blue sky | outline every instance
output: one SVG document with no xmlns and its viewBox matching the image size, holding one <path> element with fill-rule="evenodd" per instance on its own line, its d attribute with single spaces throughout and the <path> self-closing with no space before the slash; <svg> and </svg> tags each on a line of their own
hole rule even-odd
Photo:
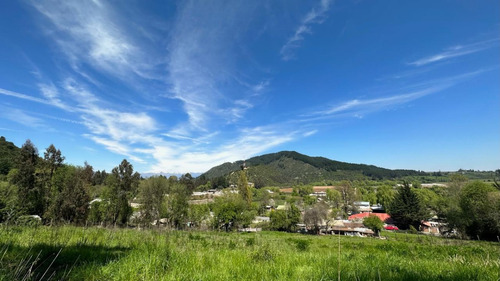
<svg viewBox="0 0 500 281">
<path fill-rule="evenodd" d="M 20 147 L 29 137 L 42 153 L 52 142 L 66 157 L 66 162 L 77 165 L 87 161 L 97 169 L 110 170 L 126 157 L 139 172 L 203 172 L 216 165 L 266 153 L 287 150 L 348 162 L 373 164 L 381 167 L 415 169 L 429 171 L 467 169 L 491 170 L 500 168 L 500 2 L 495 1 L 179 1 L 6 1 L 0 11 L 0 134 Z"/>
</svg>

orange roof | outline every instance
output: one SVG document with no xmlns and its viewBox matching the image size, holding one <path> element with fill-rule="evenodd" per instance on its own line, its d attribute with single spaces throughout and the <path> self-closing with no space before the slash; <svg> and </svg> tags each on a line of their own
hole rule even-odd
<svg viewBox="0 0 500 281">
<path fill-rule="evenodd" d="M 289 187 L 291 188 L 282 188 L 281 187 L 280 192 L 287 193 L 291 193 L 293 192 L 293 188 Z"/>
<path fill-rule="evenodd" d="M 374 215 L 380 218 L 384 222 L 391 218 L 387 213 L 362 213 L 358 214 L 352 215 L 348 217 L 348 220 L 352 220 L 363 219 L 366 217 L 373 215 Z"/>
<path fill-rule="evenodd" d="M 313 191 L 315 192 L 326 191 L 328 189 L 335 189 L 335 187 L 333 186 L 313 186 Z"/>
</svg>

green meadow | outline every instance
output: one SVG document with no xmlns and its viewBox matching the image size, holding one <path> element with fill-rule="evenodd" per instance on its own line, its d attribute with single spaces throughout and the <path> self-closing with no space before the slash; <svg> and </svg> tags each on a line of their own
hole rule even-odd
<svg viewBox="0 0 500 281">
<path fill-rule="evenodd" d="M 240 233 L 152 230 L 63 227 L 5 227 L 0 227 L 0 280 L 339 280 L 370 280 L 500 280 L 500 244 L 492 242 L 452 240 L 427 236 L 382 232 L 387 240 L 341 236 L 313 236 L 278 232 Z"/>
</svg>

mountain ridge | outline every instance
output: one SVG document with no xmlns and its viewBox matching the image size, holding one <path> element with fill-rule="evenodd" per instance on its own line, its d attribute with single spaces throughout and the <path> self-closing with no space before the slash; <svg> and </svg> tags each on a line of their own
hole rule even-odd
<svg viewBox="0 0 500 281">
<path fill-rule="evenodd" d="M 357 164 L 332 160 L 325 157 L 304 155 L 295 151 L 279 151 L 281 152 L 271 153 L 253 157 L 245 160 L 240 160 L 233 162 L 227 162 L 212 168 L 201 175 L 210 180 L 219 177 L 230 177 L 231 173 L 239 170 L 244 163 L 248 169 L 249 181 L 265 181 L 261 183 L 265 185 L 274 184 L 288 184 L 305 183 L 324 180 L 348 179 L 368 177 L 374 179 L 392 179 L 407 176 L 425 175 L 426 173 L 421 171 L 401 169 L 390 169 L 364 164 Z"/>
</svg>

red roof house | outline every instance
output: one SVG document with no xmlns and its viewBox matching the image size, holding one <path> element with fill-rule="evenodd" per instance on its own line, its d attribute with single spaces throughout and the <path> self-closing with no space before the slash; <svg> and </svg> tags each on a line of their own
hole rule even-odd
<svg viewBox="0 0 500 281">
<path fill-rule="evenodd" d="M 348 220 L 362 220 L 366 217 L 371 216 L 373 215 L 378 217 L 385 223 L 391 223 L 392 221 L 392 220 L 389 214 L 385 213 L 360 213 L 358 214 L 352 215 L 348 217 Z"/>
</svg>

